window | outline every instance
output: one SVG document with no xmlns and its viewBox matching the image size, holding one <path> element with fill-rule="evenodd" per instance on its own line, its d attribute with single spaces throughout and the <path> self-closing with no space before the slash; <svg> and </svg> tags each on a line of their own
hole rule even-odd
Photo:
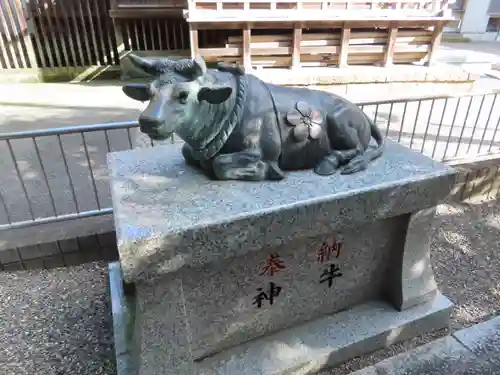
<svg viewBox="0 0 500 375">
<path fill-rule="evenodd" d="M 449 5 L 449 8 L 456 11 L 459 10 L 464 10 L 465 8 L 465 0 L 455 0 L 455 2 Z"/>
<path fill-rule="evenodd" d="M 498 18 L 494 17 L 490 17 L 486 28 L 486 32 L 498 32 L 500 29 L 500 17 Z"/>
</svg>

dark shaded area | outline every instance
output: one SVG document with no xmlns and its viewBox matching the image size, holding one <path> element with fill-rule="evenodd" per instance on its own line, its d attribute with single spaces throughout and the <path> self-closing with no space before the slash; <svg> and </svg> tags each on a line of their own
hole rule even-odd
<svg viewBox="0 0 500 375">
<path fill-rule="evenodd" d="M 85 236 L 56 241 L 52 242 L 20 247 L 4 250 L 0 250 L 0 270 L 9 271 L 25 270 L 48 269 L 63 267 L 73 266 L 101 260 L 108 261 L 114 261 L 119 259 L 117 248 L 115 231 L 105 233 Z"/>
</svg>

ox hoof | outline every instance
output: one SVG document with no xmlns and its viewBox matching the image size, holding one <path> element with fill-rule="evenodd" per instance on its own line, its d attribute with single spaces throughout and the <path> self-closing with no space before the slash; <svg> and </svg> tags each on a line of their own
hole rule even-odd
<svg viewBox="0 0 500 375">
<path fill-rule="evenodd" d="M 337 170 L 339 166 L 339 161 L 335 158 L 328 157 L 323 160 L 315 167 L 314 171 L 316 174 L 326 176 L 334 174 Z"/>
<path fill-rule="evenodd" d="M 364 158 L 360 158 L 358 159 L 354 159 L 352 160 L 342 169 L 341 174 L 350 174 L 354 173 L 359 172 L 366 169 L 368 164 L 368 163 Z"/>
</svg>

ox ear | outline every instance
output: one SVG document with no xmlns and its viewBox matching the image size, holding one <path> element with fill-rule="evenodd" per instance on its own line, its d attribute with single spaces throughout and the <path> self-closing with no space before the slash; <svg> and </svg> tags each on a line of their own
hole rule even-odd
<svg viewBox="0 0 500 375">
<path fill-rule="evenodd" d="M 149 86 L 145 84 L 128 84 L 124 86 L 123 85 L 122 90 L 125 94 L 127 96 L 132 99 L 143 102 L 149 100 L 150 98 Z"/>
<path fill-rule="evenodd" d="M 203 87 L 198 91 L 198 101 L 205 101 L 211 104 L 220 104 L 227 100 L 230 96 L 232 92 L 232 88 L 225 86 L 220 86 L 216 87 L 211 87 L 213 88 Z"/>
</svg>

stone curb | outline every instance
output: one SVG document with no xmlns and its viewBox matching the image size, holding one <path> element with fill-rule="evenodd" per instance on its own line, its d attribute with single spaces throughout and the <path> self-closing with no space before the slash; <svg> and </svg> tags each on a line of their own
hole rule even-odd
<svg viewBox="0 0 500 375">
<path fill-rule="evenodd" d="M 500 374 L 500 315 L 489 320 L 458 331 L 427 344 L 384 360 L 372 366 L 356 371 L 351 375 L 374 375 L 378 374 L 393 375 L 403 374 L 407 375 L 428 374 L 454 375 L 461 374 Z"/>
</svg>

